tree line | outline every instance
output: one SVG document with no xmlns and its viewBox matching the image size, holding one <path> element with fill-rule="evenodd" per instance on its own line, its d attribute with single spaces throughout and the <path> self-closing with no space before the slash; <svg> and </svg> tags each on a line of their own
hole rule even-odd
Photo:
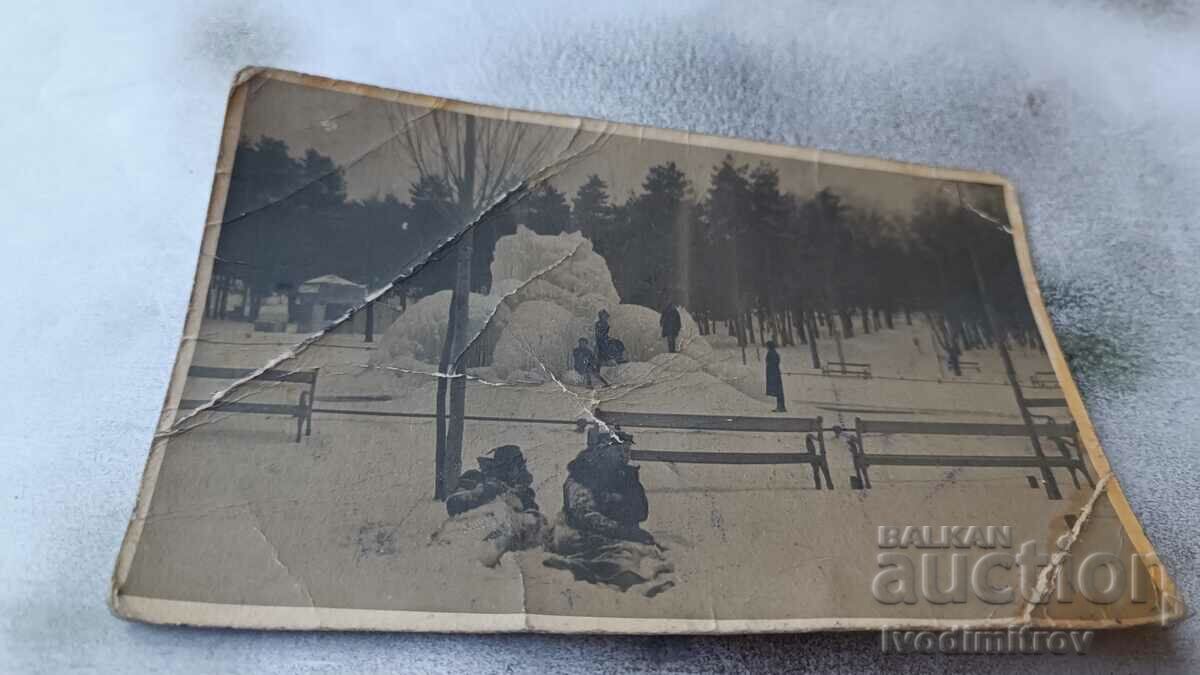
<svg viewBox="0 0 1200 675">
<path fill-rule="evenodd" d="M 822 365 L 813 337 L 848 338 L 894 327 L 898 319 L 911 325 L 914 312 L 924 316 L 959 375 L 958 357 L 965 350 L 991 347 L 1000 340 L 1041 347 L 1022 283 L 1000 191 L 991 187 L 948 184 L 919 198 L 911 213 L 901 215 L 858 206 L 828 187 L 807 198 L 781 188 L 778 170 L 765 161 L 751 167 L 728 156 L 711 170 L 706 183 L 697 187 L 673 161 L 650 168 L 638 194 L 631 194 L 623 204 L 610 204 L 604 183 L 594 175 L 577 191 L 574 216 L 609 263 L 623 301 L 660 308 L 672 300 L 690 309 L 704 334 L 726 329 L 742 345 L 772 341 L 785 346 L 809 345 L 814 369 Z"/>
<path fill-rule="evenodd" d="M 240 141 L 228 193 L 213 275 L 209 314 L 214 317 L 225 312 L 227 293 L 235 288 L 247 294 L 246 319 L 255 320 L 262 299 L 270 294 L 292 294 L 305 280 L 332 273 L 374 289 L 386 285 L 460 229 L 464 208 L 449 178 L 432 172 L 421 176 L 410 185 L 405 200 L 391 194 L 361 199 L 348 199 L 344 171 L 328 157 L 310 149 L 302 156 L 293 158 L 285 141 L 266 137 Z M 560 192 L 547 185 L 530 191 L 509 208 L 498 209 L 475 228 L 470 279 L 472 292 L 487 292 L 491 285 L 490 268 L 495 241 L 515 232 L 519 222 L 544 235 L 573 230 L 572 207 Z M 431 260 L 404 290 L 414 298 L 454 287 L 456 276 L 454 255 Z"/>
<path fill-rule="evenodd" d="M 507 207 L 495 210 L 474 229 L 469 285 L 474 292 L 488 292 L 494 242 L 523 224 L 541 235 L 580 230 L 607 261 L 622 301 L 660 309 L 673 300 L 690 310 L 704 334 L 725 330 L 743 346 L 773 340 L 783 346 L 810 345 L 814 368 L 821 365 L 812 337 L 852 338 L 924 316 L 947 354 L 991 346 L 1000 339 L 1041 347 L 1026 299 L 999 189 L 951 184 L 922 196 L 907 215 L 854 206 L 852 199 L 827 187 L 807 197 L 782 189 L 778 170 L 768 163 L 740 164 L 728 155 L 697 185 L 672 161 L 650 167 L 639 189 L 616 203 L 603 179 L 593 174 L 569 196 L 548 182 L 530 187 Z M 294 158 L 283 141 L 266 137 L 239 144 L 214 271 L 214 287 L 236 283 L 246 289 L 251 320 L 262 296 L 291 292 L 306 279 L 332 273 L 377 289 L 460 228 L 464 211 L 451 177 L 430 171 L 413 181 L 404 200 L 392 195 L 354 200 L 347 198 L 344 173 L 331 159 L 311 150 Z M 417 296 L 456 286 L 456 256 L 431 262 L 404 292 Z M 985 314 L 981 284 L 994 315 L 994 326 Z"/>
</svg>

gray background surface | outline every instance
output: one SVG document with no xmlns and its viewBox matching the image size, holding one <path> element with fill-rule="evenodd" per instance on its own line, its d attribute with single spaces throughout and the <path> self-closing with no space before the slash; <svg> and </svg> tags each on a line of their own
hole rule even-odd
<svg viewBox="0 0 1200 675">
<path fill-rule="evenodd" d="M 563 3 L 420 5 L 244 2 L 87 6 L 45 2 L 11 7 L 0 24 L 1 144 L 7 169 L 0 185 L 0 398 L 0 671 L 334 672 L 587 670 L 892 669 L 1188 671 L 1200 649 L 1200 624 L 1098 636 L 1092 657 L 956 658 L 881 657 L 876 634 L 677 638 L 294 634 L 156 628 L 121 622 L 103 605 L 111 569 L 134 499 L 186 310 L 229 81 L 240 65 L 261 64 L 469 100 L 998 172 L 1017 183 L 1042 285 L 1051 295 L 1054 322 L 1083 365 L 1077 373 L 1100 436 L 1139 517 L 1188 599 L 1196 603 L 1200 413 L 1200 230 L 1200 9 L 1186 2 L 1010 2 L 676 3 L 655 8 L 618 0 L 575 7 Z"/>
</svg>

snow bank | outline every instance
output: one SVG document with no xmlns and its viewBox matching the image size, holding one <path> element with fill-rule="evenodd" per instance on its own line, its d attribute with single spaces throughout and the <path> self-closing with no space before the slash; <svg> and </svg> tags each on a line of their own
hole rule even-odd
<svg viewBox="0 0 1200 675">
<path fill-rule="evenodd" d="M 666 338 L 661 336 L 660 312 L 643 306 L 630 304 L 622 304 L 610 309 L 611 335 L 623 341 L 626 348 L 626 355 L 630 361 L 649 361 L 656 355 L 668 352 Z M 696 358 L 701 358 L 711 351 L 699 335 L 697 324 L 685 309 L 679 308 L 681 323 L 681 330 L 676 346 L 682 351 L 687 352 L 690 346 Z"/>
<path fill-rule="evenodd" d="M 627 388 L 620 397 L 621 408 L 632 410 L 642 408 L 659 412 L 685 412 L 699 414 L 753 410 L 762 405 L 756 398 L 758 387 L 738 386 L 744 385 L 745 373 L 724 362 L 704 363 L 683 353 L 657 355 L 646 362 L 633 362 L 603 369 L 604 375 L 614 386 Z"/>
<path fill-rule="evenodd" d="M 579 337 L 586 337 L 583 320 L 573 316 L 569 309 L 541 299 L 520 303 L 513 312 L 495 347 L 492 368 L 503 378 L 508 378 L 515 371 L 528 371 L 540 374 L 540 379 L 548 379 L 543 370 L 548 368 L 557 378 L 570 368 L 570 355 Z"/>
<path fill-rule="evenodd" d="M 412 359 L 429 364 L 439 363 L 445 338 L 452 292 L 447 289 L 422 298 L 411 305 L 381 336 L 378 348 L 371 358 L 371 364 L 393 366 Z M 500 296 L 471 293 L 469 303 L 468 337 L 474 336 L 497 308 Z"/>
</svg>

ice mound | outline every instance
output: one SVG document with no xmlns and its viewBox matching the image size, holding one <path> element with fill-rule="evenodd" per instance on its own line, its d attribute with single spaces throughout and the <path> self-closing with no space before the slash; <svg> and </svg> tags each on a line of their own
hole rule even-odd
<svg viewBox="0 0 1200 675">
<path fill-rule="evenodd" d="M 538 278 L 572 296 L 580 297 L 594 295 L 613 305 L 620 302 L 606 261 L 593 250 L 591 242 L 578 232 L 555 235 L 539 235 L 519 225 L 516 233 L 497 240 L 491 269 L 494 294 L 497 286 L 516 281 L 518 286 Z"/>
<path fill-rule="evenodd" d="M 635 361 L 603 368 L 601 373 L 611 384 L 640 384 L 652 381 L 659 369 L 655 364 L 639 361 Z"/>
<path fill-rule="evenodd" d="M 545 278 L 539 278 L 526 283 L 505 298 L 504 304 L 512 309 L 527 301 L 545 301 L 567 309 L 574 316 L 585 318 L 590 317 L 593 323 L 600 309 L 610 309 L 618 304 L 601 294 L 589 293 L 578 295 L 557 285 Z M 498 325 L 500 321 L 492 322 Z"/>
<path fill-rule="evenodd" d="M 474 371 L 485 372 L 488 380 L 515 382 L 544 382 L 553 377 L 575 384 L 571 354 L 581 337 L 586 339 L 590 348 L 595 349 L 593 326 L 601 309 L 610 311 L 610 335 L 624 342 L 628 362 L 648 362 L 667 351 L 666 339 L 661 336 L 660 312 L 647 307 L 621 303 L 606 261 L 593 250 L 591 242 L 577 232 L 542 236 L 520 225 L 516 233 L 498 239 L 491 267 L 492 289 L 487 295 L 471 294 L 467 341 L 476 341 L 477 351 L 486 354 L 490 360 L 471 364 Z M 417 363 L 438 364 L 443 347 L 451 294 L 447 289 L 418 300 L 384 333 L 371 364 L 410 368 Z M 678 340 L 679 349 L 698 370 L 709 360 L 712 352 L 689 313 L 680 307 L 681 331 Z M 626 368 L 611 375 L 618 380 L 637 379 L 650 371 Z"/>
<path fill-rule="evenodd" d="M 578 232 L 555 235 L 539 235 L 520 225 L 516 233 L 498 240 L 491 268 L 493 279 L 492 296 L 499 296 L 509 312 L 498 312 L 489 324 L 489 330 L 496 336 L 502 336 L 517 309 L 527 302 L 546 302 L 567 310 L 572 317 L 587 321 L 589 326 L 600 310 L 617 306 L 620 301 L 605 260 L 592 250 L 592 244 Z M 569 345 L 573 348 L 578 337 L 591 336 L 590 328 L 581 334 L 575 325 L 561 327 L 556 333 L 572 332 L 576 335 Z M 543 321 L 539 325 L 551 330 L 551 325 Z"/>
<path fill-rule="evenodd" d="M 429 364 L 438 364 L 445 339 L 452 291 L 443 290 L 422 298 L 409 306 L 405 312 L 388 328 L 379 341 L 379 347 L 370 359 L 373 365 L 395 366 L 413 359 Z M 495 311 L 500 300 L 499 296 L 471 293 L 469 303 L 468 339 L 479 331 Z"/>
<path fill-rule="evenodd" d="M 526 377 L 531 373 L 540 373 L 540 379 L 547 379 L 546 370 L 559 377 L 571 368 L 570 357 L 579 337 L 587 337 L 585 320 L 573 315 L 569 309 L 545 300 L 534 300 L 520 303 L 512 313 L 495 346 L 492 366 L 496 373 L 506 379 L 516 371 L 526 371 L 521 374 Z"/>
</svg>

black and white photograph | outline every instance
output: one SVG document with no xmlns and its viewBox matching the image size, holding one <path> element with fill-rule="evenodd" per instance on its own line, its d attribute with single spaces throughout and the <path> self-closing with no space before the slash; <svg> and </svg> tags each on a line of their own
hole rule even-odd
<svg viewBox="0 0 1200 675">
<path fill-rule="evenodd" d="M 895 523 L 977 524 L 1052 553 L 1063 536 L 1118 557 L 1130 590 L 1162 583 L 1161 569 L 1147 569 L 1110 500 L 1086 440 L 1092 432 L 1068 403 L 1020 265 L 1011 187 L 1001 178 L 449 102 L 266 71 L 246 71 L 231 98 L 232 171 L 216 183 L 222 210 L 200 262 L 190 324 L 147 477 L 144 514 L 134 521 L 117 572 L 115 610 L 134 618 L 189 621 L 189 603 L 204 603 L 202 622 L 269 621 L 304 626 L 309 608 L 329 610 L 353 627 L 469 630 L 491 615 L 503 615 L 502 630 L 659 632 L 781 630 L 883 625 L 997 624 L 1025 614 L 1052 623 L 1157 622 L 1174 611 L 1157 596 L 1099 603 L 1051 593 L 1029 571 L 1023 595 L 998 604 L 979 591 L 949 603 L 928 603 L 877 556 Z M 947 576 L 988 551 L 941 560 Z"/>
</svg>

